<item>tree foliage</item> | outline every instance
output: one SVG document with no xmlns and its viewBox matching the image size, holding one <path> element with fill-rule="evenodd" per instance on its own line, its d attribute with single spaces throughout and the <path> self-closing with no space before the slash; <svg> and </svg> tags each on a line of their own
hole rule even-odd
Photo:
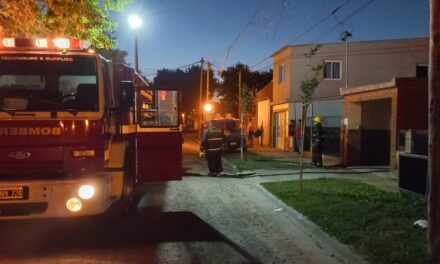
<svg viewBox="0 0 440 264">
<path fill-rule="evenodd" d="M 19 37 L 69 37 L 89 40 L 94 47 L 102 49 L 111 49 L 116 45 L 116 41 L 111 37 L 111 33 L 115 30 L 116 25 L 110 20 L 110 13 L 122 10 L 123 6 L 131 2 L 131 0 L 72 0 L 68 1 L 50 0 L 0 0 L 0 35 L 4 36 Z"/>
<path fill-rule="evenodd" d="M 236 65 L 229 67 L 223 72 L 221 81 L 214 77 L 214 72 L 210 69 L 210 87 L 212 95 L 222 99 L 220 101 L 220 106 L 216 111 L 221 114 L 232 113 L 238 116 L 238 97 L 239 93 L 238 86 L 238 71 L 242 70 L 242 86 L 244 109 L 247 113 L 255 113 L 255 93 L 272 80 L 272 72 L 256 72 L 250 71 L 248 66 L 243 64 L 237 63 Z M 200 66 L 196 65 L 185 69 L 163 69 L 158 71 L 153 84 L 160 87 L 166 87 L 181 90 L 182 102 L 181 110 L 186 113 L 191 113 L 193 109 L 198 109 L 199 102 L 200 72 Z M 206 95 L 206 69 L 203 72 L 203 79 L 202 100 L 205 101 Z"/>
<path fill-rule="evenodd" d="M 223 81 L 218 85 L 216 91 L 218 95 L 223 97 L 222 104 L 222 108 L 227 112 L 236 114 L 238 116 L 239 89 L 238 88 L 238 74 L 241 70 L 242 78 L 242 88 L 247 87 L 243 92 L 245 105 L 244 110 L 249 113 L 254 113 L 255 107 L 248 103 L 255 99 L 255 93 L 261 89 L 272 80 L 272 71 L 261 72 L 257 71 L 251 71 L 247 65 L 240 63 L 238 63 L 225 69 L 222 73 L 222 77 Z"/>
<path fill-rule="evenodd" d="M 157 71 L 157 74 L 153 81 L 155 86 L 177 89 L 180 91 L 181 97 L 181 111 L 187 113 L 191 113 L 193 109 L 198 110 L 199 102 L 200 76 L 200 65 L 195 65 L 185 69 L 164 69 Z M 210 83 L 211 91 L 215 91 L 218 84 L 214 76 L 214 72 L 210 69 Z M 206 95 L 206 69 L 203 72 L 203 79 L 202 100 L 205 101 Z"/>
<path fill-rule="evenodd" d="M 110 60 L 115 63 L 127 64 L 126 57 L 128 56 L 128 52 L 126 50 L 114 49 L 109 50 L 105 49 L 100 49 L 98 52 L 105 58 Z"/>
<path fill-rule="evenodd" d="M 256 103 L 255 98 L 256 100 L 256 94 L 254 89 L 252 89 L 245 84 L 243 85 L 242 86 L 242 94 L 243 108 L 243 112 L 252 114 L 255 113 L 256 107 Z"/>
</svg>

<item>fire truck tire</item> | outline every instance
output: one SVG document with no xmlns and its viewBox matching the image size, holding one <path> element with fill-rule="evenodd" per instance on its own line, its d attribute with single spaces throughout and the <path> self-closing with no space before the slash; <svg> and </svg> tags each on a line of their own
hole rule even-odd
<svg viewBox="0 0 440 264">
<path fill-rule="evenodd" d="M 139 201 L 139 200 L 136 195 L 135 188 L 134 176 L 132 171 L 129 166 L 125 162 L 124 171 L 124 176 L 123 191 L 121 200 L 123 208 L 122 207 L 123 213 L 122 211 L 123 215 L 128 215 L 137 214 L 137 208 Z"/>
<path fill-rule="evenodd" d="M 137 207 L 139 200 L 135 194 L 134 185 L 135 187 L 133 174 L 131 172 L 130 166 L 126 165 L 129 163 L 125 163 L 124 169 L 122 194 L 120 200 L 118 201 L 110 208 L 109 213 L 111 219 L 118 219 L 130 217 L 137 215 Z"/>
</svg>

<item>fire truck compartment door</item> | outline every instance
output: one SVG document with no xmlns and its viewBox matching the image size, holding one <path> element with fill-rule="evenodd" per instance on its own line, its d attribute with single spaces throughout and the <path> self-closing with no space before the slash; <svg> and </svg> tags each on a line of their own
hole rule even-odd
<svg viewBox="0 0 440 264">
<path fill-rule="evenodd" d="M 182 176 L 182 133 L 179 125 L 178 92 L 171 90 L 141 90 L 137 92 L 137 125 L 136 129 L 137 157 L 137 182 L 152 182 L 176 180 L 180 180 Z"/>
<path fill-rule="evenodd" d="M 145 183 L 146 182 L 154 182 L 176 180 L 181 180 L 182 175 L 181 171 L 182 165 L 182 135 L 180 131 L 173 131 L 168 128 L 168 131 L 163 131 L 137 132 L 137 145 L 138 149 L 137 162 L 137 182 Z"/>
</svg>

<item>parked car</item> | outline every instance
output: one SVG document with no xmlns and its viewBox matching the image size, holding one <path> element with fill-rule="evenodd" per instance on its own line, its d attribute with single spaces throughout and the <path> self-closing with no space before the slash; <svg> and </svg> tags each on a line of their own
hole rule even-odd
<svg viewBox="0 0 440 264">
<path fill-rule="evenodd" d="M 240 140 L 240 124 L 238 119 L 214 119 L 215 125 L 222 130 L 225 136 L 224 146 L 225 150 L 225 152 L 230 152 L 238 149 L 241 147 Z M 243 145 L 245 150 L 247 149 L 246 146 L 246 141 L 244 136 L 243 139 Z"/>
</svg>

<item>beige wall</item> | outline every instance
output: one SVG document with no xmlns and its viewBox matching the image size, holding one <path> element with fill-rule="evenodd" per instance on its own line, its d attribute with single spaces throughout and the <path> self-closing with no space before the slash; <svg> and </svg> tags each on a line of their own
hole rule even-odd
<svg viewBox="0 0 440 264">
<path fill-rule="evenodd" d="M 263 139 L 262 144 L 266 146 L 270 146 L 270 136 L 271 132 L 270 119 L 270 101 L 268 98 L 267 100 L 261 101 L 258 102 L 258 103 L 257 125 L 259 129 L 262 124 L 263 126 Z"/>
<path fill-rule="evenodd" d="M 354 42 L 349 42 L 348 55 L 348 87 L 354 87 L 389 81 L 394 77 L 415 77 L 417 64 L 428 64 L 429 46 L 429 42 L 427 38 L 421 38 L 419 39 L 393 40 Z M 287 46 L 277 52 L 273 55 L 274 63 L 274 69 L 273 74 L 274 86 L 273 95 L 275 104 L 291 101 L 299 101 L 300 88 L 300 84 L 309 71 L 308 68 L 309 60 L 303 55 L 316 45 L 301 45 L 299 46 Z M 332 60 L 341 61 L 341 80 L 322 80 L 314 95 L 316 99 L 323 98 L 336 97 L 340 97 L 340 88 L 345 88 L 345 43 L 341 42 L 340 43 L 324 44 L 313 58 L 312 64 L 318 63 L 327 60 Z M 278 84 L 278 65 L 285 62 L 286 82 L 281 85 Z"/>
<path fill-rule="evenodd" d="M 292 56 L 292 47 L 288 46 L 279 51 L 277 56 L 274 57 L 273 80 L 273 98 L 272 102 L 275 104 L 279 104 L 287 102 L 292 95 L 291 82 L 292 84 L 292 74 L 288 71 L 291 71 L 292 67 L 292 59 L 290 59 Z M 279 80 L 279 68 L 280 64 L 284 64 L 284 69 L 285 73 L 284 77 L 284 81 L 280 83 Z"/>
</svg>

